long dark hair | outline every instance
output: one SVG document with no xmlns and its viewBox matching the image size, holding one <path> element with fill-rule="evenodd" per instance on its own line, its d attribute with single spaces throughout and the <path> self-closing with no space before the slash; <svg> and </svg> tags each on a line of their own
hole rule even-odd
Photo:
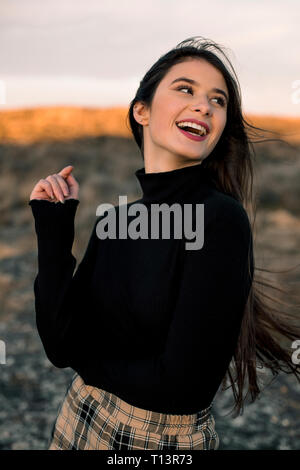
<svg viewBox="0 0 300 470">
<path fill-rule="evenodd" d="M 253 143 L 262 142 L 256 138 L 263 136 L 258 131 L 277 133 L 272 131 L 253 126 L 242 115 L 241 95 L 239 82 L 231 62 L 224 52 L 222 47 L 213 41 L 199 36 L 187 39 L 159 58 L 147 72 L 141 81 L 135 96 L 131 102 L 127 116 L 133 136 L 144 159 L 143 126 L 134 119 L 133 110 L 135 103 L 142 102 L 150 107 L 157 87 L 172 66 L 193 58 L 205 59 L 222 73 L 229 92 L 229 101 L 227 111 L 227 122 L 219 141 L 209 156 L 202 161 L 202 165 L 211 169 L 217 188 L 241 202 L 248 213 L 253 234 L 255 227 L 257 202 L 253 195 L 253 180 L 254 172 L 252 160 L 255 156 Z M 232 411 L 236 410 L 236 416 L 243 413 L 244 403 L 247 397 L 251 394 L 251 402 L 255 401 L 261 391 L 258 381 L 257 368 L 269 369 L 274 377 L 281 371 L 294 374 L 300 383 L 300 372 L 292 361 L 290 348 L 281 346 L 279 338 L 293 340 L 300 338 L 299 318 L 290 313 L 272 307 L 269 300 L 282 304 L 291 305 L 264 293 L 261 288 L 268 287 L 290 295 L 287 291 L 265 280 L 256 271 L 273 272 L 267 269 L 257 267 L 254 262 L 253 282 L 245 308 L 237 345 L 233 357 L 222 383 L 222 391 L 226 390 L 226 382 L 229 377 L 235 401 L 235 405 Z M 223 64 L 222 57 L 227 62 L 232 72 Z M 243 397 L 243 391 L 247 381 L 247 393 Z M 281 139 L 264 139 L 263 141 L 277 140 L 287 143 Z M 252 142 L 251 137 L 255 136 L 256 140 Z M 236 371 L 236 377 L 231 373 Z M 282 271 L 272 271 L 277 273 Z"/>
</svg>

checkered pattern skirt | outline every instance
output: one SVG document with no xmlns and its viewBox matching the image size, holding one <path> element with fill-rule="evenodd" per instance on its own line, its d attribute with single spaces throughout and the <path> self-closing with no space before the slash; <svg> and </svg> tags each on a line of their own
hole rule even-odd
<svg viewBox="0 0 300 470">
<path fill-rule="evenodd" d="M 212 404 L 207 408 L 191 415 L 180 415 L 164 414 L 139 408 L 129 404 L 113 394 L 97 387 L 86 385 L 80 375 L 76 371 L 67 390 L 52 429 L 48 450 L 183 450 L 216 450 L 219 446 L 219 438 L 215 428 L 215 421 L 211 412 Z"/>
</svg>

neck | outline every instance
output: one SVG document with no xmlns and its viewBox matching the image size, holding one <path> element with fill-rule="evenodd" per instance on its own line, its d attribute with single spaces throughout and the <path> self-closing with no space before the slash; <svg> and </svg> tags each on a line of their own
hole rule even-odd
<svg viewBox="0 0 300 470">
<path fill-rule="evenodd" d="M 202 164 L 202 160 L 186 160 L 178 161 L 178 158 L 174 163 L 174 157 L 169 161 L 168 159 L 164 158 L 160 160 L 156 158 L 153 162 L 153 159 L 147 159 L 145 156 L 144 163 L 145 173 L 157 173 L 170 171 L 186 167 L 191 166 Z"/>
<path fill-rule="evenodd" d="M 167 171 L 152 171 L 147 172 L 145 167 L 136 170 L 135 174 L 140 184 L 143 193 L 142 202 L 152 202 L 161 203 L 165 202 L 170 203 L 184 201 L 185 197 L 189 192 L 208 185 L 213 185 L 212 176 L 209 169 L 198 163 L 198 164 L 187 165 L 179 168 L 171 169 Z"/>
</svg>

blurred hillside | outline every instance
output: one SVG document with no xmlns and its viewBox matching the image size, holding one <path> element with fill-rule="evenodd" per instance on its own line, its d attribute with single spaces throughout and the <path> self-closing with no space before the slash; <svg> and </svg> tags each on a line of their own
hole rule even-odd
<svg viewBox="0 0 300 470">
<path fill-rule="evenodd" d="M 0 142 L 4 143 L 27 144 L 39 141 L 52 140 L 67 140 L 85 137 L 97 137 L 103 135 L 129 137 L 130 139 L 131 134 L 127 120 L 127 108 L 119 107 L 95 109 L 91 108 L 67 107 L 40 107 L 42 108 L 25 109 L 6 111 L 0 112 Z M 263 128 L 278 132 L 280 137 L 284 138 L 288 141 L 294 143 L 300 143 L 300 118 L 285 118 L 270 116 L 245 115 L 246 119 L 253 125 Z"/>
<path fill-rule="evenodd" d="M 126 126 L 125 120 L 127 110 L 124 108 L 107 108 L 95 109 L 71 107 L 48 107 L 44 108 L 25 109 L 0 112 L 0 142 L 4 143 L 27 144 L 35 142 L 48 140 L 55 141 L 76 139 L 84 137 L 97 137 L 103 135 L 129 137 L 129 130 Z"/>
<path fill-rule="evenodd" d="M 74 175 L 80 184 L 79 203 L 75 221 L 75 238 L 73 253 L 79 263 L 84 253 L 94 221 L 97 206 L 104 202 L 118 204 L 118 195 L 127 195 L 129 202 L 141 197 L 141 190 L 133 172 L 144 165 L 142 157 L 126 125 L 126 109 L 47 108 L 0 112 L 0 338 L 7 343 L 7 365 L 1 365 L 0 410 L 0 449 L 45 449 L 52 424 L 72 374 L 72 369 L 57 370 L 46 358 L 35 325 L 33 282 L 37 272 L 37 249 L 32 212 L 28 203 L 30 194 L 36 182 L 70 164 L 74 165 Z M 266 129 L 279 131 L 284 138 L 296 145 L 295 150 L 279 142 L 256 143 L 255 178 L 254 189 L 257 195 L 258 208 L 255 248 L 257 266 L 271 269 L 287 269 L 300 263 L 300 120 L 248 116 L 250 123 Z M 299 447 L 299 422 L 300 418 L 299 397 L 299 386 L 294 379 L 283 375 L 264 395 L 260 401 L 249 407 L 241 429 L 241 421 L 222 417 L 232 406 L 231 391 L 218 399 L 216 413 L 223 448 L 249 449 L 253 448 L 294 449 Z M 296 295 L 299 291 L 300 267 L 286 274 L 265 276 L 289 284 Z"/>
</svg>

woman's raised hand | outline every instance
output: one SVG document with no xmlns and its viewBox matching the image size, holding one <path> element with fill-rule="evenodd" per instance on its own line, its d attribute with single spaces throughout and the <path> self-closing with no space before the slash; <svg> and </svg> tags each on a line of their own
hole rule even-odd
<svg viewBox="0 0 300 470">
<path fill-rule="evenodd" d="M 49 175 L 44 179 L 39 180 L 37 184 L 34 187 L 30 195 L 30 200 L 35 199 L 46 200 L 52 202 L 63 202 L 68 199 L 78 199 L 79 185 L 72 174 L 73 169 L 72 165 L 64 167 L 58 174 Z"/>
</svg>

